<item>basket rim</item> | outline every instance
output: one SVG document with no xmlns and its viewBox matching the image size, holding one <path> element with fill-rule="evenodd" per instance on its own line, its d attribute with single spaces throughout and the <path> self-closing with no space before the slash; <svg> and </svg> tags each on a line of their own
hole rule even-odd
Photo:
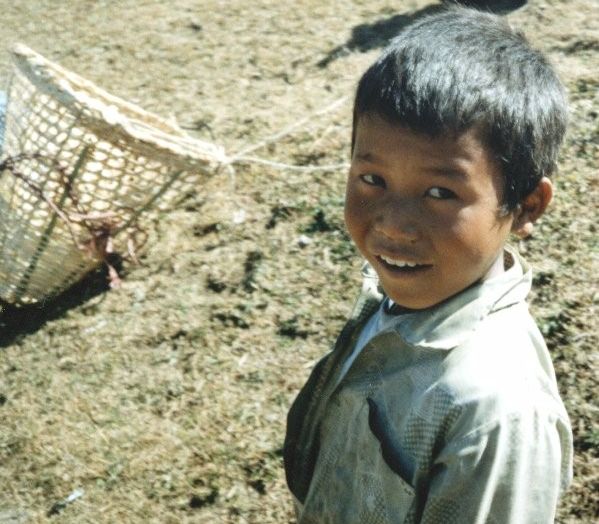
<svg viewBox="0 0 599 524">
<path fill-rule="evenodd" d="M 145 110 L 137 105 L 109 93 L 92 82 L 46 58 L 22 43 L 17 43 L 12 46 L 11 51 L 14 66 L 35 88 L 56 100 L 79 118 L 104 140 L 109 142 L 124 141 L 130 146 L 140 146 L 143 155 L 149 158 L 158 157 L 163 161 L 167 160 L 183 168 L 197 169 L 203 165 L 216 165 L 227 162 L 228 158 L 223 147 L 190 136 L 174 123 Z"/>
</svg>

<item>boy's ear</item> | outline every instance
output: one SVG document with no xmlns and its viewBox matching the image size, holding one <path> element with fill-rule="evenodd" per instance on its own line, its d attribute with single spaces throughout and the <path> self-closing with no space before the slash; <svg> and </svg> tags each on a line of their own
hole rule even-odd
<svg viewBox="0 0 599 524">
<path fill-rule="evenodd" d="M 553 186 L 549 178 L 543 177 L 535 188 L 519 205 L 514 214 L 514 219 L 512 225 L 512 232 L 522 239 L 532 234 L 534 224 L 537 220 L 545 211 L 552 199 L 553 195 Z"/>
</svg>

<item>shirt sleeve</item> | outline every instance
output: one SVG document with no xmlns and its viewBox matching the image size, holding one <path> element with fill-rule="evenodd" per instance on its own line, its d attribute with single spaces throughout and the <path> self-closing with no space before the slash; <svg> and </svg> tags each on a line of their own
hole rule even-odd
<svg viewBox="0 0 599 524">
<path fill-rule="evenodd" d="M 477 523 L 504 524 L 553 524 L 559 495 L 570 483 L 572 463 L 571 449 L 572 439 L 569 424 L 557 417 L 535 414 L 508 417 L 478 429 L 451 443 L 440 453 L 434 465 L 427 496 L 419 512 L 422 518 L 416 520 L 424 524 Z"/>
</svg>

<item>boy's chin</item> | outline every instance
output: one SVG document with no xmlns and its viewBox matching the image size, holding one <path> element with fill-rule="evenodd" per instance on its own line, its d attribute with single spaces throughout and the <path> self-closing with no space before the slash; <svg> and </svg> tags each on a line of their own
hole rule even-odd
<svg viewBox="0 0 599 524">
<path fill-rule="evenodd" d="M 431 308 L 444 301 L 445 300 L 436 301 L 432 300 L 428 301 L 424 300 L 406 300 L 406 297 L 400 297 L 396 300 L 390 293 L 386 293 L 389 298 L 393 303 L 393 307 L 392 311 L 395 313 L 404 313 L 415 312 L 425 310 Z"/>
<path fill-rule="evenodd" d="M 388 291 L 383 287 L 385 293 L 394 304 L 393 311 L 400 312 L 416 312 L 430 309 L 445 303 L 466 289 L 470 288 L 472 284 L 454 293 L 443 294 L 427 296 L 423 294 L 411 297 L 404 293 L 400 294 L 392 292 L 393 290 Z"/>
</svg>

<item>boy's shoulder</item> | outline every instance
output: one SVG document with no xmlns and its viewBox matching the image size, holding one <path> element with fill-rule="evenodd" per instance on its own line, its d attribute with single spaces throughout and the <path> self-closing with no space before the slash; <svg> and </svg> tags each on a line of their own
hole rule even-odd
<svg viewBox="0 0 599 524">
<path fill-rule="evenodd" d="M 443 370 L 438 384 L 450 393 L 466 402 L 471 398 L 489 398 L 505 404 L 505 408 L 521 409 L 529 403 L 533 403 L 546 396 L 559 399 L 553 366 L 543 338 L 529 312 L 525 302 L 488 315 L 466 340 L 448 352 L 443 361 Z"/>
<path fill-rule="evenodd" d="M 502 427 L 517 427 L 532 420 L 549 428 L 557 424 L 567 430 L 569 423 L 565 407 L 559 393 L 554 370 L 547 347 L 524 302 L 489 315 L 471 336 L 444 356 L 440 372 L 434 385 L 429 392 L 433 398 L 438 397 L 451 405 L 448 411 L 455 416 L 455 436 L 490 432 Z"/>
<path fill-rule="evenodd" d="M 483 451 L 490 440 L 509 441 L 513 451 L 540 439 L 550 439 L 563 453 L 563 469 L 567 471 L 571 444 L 571 429 L 565 407 L 559 395 L 553 370 L 546 347 L 524 305 L 520 312 L 510 308 L 489 316 L 484 322 L 484 329 L 478 329 L 464 341 L 449 351 L 431 350 L 421 357 L 420 363 L 408 370 L 411 381 L 416 387 L 405 415 L 400 417 L 407 428 L 416 428 L 416 433 L 427 443 L 427 434 L 433 435 L 447 444 L 448 452 L 461 456 L 465 449 Z M 508 318 L 515 315 L 523 319 L 520 325 L 505 329 Z M 392 390 L 386 388 L 386 392 L 392 396 Z"/>
</svg>

